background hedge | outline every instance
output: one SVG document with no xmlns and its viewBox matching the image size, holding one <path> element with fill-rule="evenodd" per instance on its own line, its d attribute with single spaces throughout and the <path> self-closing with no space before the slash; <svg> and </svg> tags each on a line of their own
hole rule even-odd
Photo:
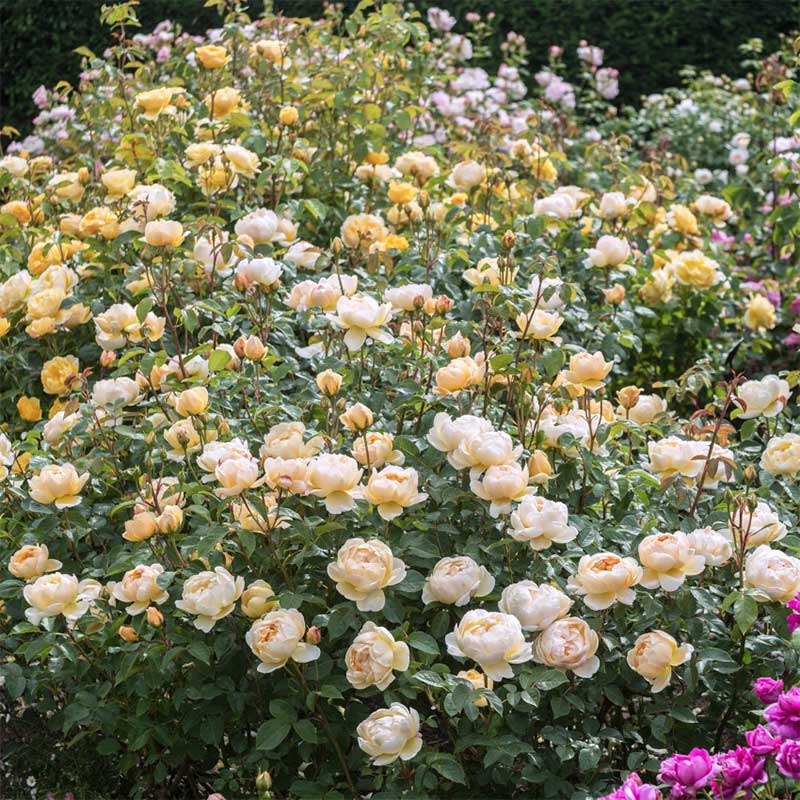
<svg viewBox="0 0 800 800">
<path fill-rule="evenodd" d="M 571 59 L 581 37 L 606 49 L 606 62 L 621 71 L 621 101 L 634 102 L 642 95 L 679 82 L 679 70 L 687 64 L 735 75 L 740 74 L 738 46 L 750 37 L 761 37 L 769 49 L 776 44 L 780 33 L 788 33 L 800 26 L 800 0 L 504 0 L 441 0 L 437 3 L 424 0 L 416 5 L 422 9 L 438 4 L 460 18 L 469 9 L 484 14 L 495 11 L 501 37 L 510 29 L 526 36 L 534 66 L 545 60 L 549 44 L 563 45 Z M 0 0 L 0 121 L 26 131 L 35 112 L 30 96 L 40 83 L 51 86 L 62 79 L 75 80 L 79 69 L 79 57 L 71 51 L 82 44 L 100 52 L 109 41 L 97 18 L 103 0 Z M 141 0 L 139 15 L 146 32 L 163 19 L 171 18 L 193 33 L 201 33 L 218 22 L 214 10 L 204 8 L 201 0 Z M 322 8 L 322 0 L 276 0 L 275 7 L 293 16 L 317 16 Z M 255 15 L 261 11 L 263 0 L 252 0 L 251 9 Z M 348 1 L 345 7 L 355 7 L 355 0 Z"/>
</svg>

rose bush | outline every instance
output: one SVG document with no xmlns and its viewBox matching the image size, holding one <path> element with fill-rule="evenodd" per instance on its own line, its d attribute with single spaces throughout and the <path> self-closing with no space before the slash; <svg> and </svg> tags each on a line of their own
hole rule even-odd
<svg viewBox="0 0 800 800">
<path fill-rule="evenodd" d="M 354 797 L 507 796 L 648 798 L 765 791 L 767 750 L 781 776 L 798 774 L 800 643 L 796 628 L 800 573 L 796 346 L 800 342 L 798 104 L 790 51 L 754 63 L 752 79 L 728 100 L 738 112 L 730 156 L 748 168 L 724 176 L 715 154 L 654 146 L 640 117 L 612 112 L 616 75 L 598 48 L 581 45 L 582 85 L 560 79 L 558 50 L 526 96 L 524 40 L 510 34 L 496 75 L 470 64 L 486 45 L 488 25 L 472 14 L 463 35 L 445 10 L 421 17 L 392 3 L 313 21 L 267 15 L 254 21 L 231 0 L 214 0 L 223 22 L 205 38 L 185 36 L 168 24 L 137 34 L 134 2 L 103 9 L 116 43 L 101 57 L 88 52 L 80 84 L 36 93 L 48 115 L 0 158 L 0 420 L 2 619 L 0 662 L 8 721 L 54 740 L 54 768 L 82 749 L 104 766 L 100 793 L 148 797 L 199 796 Z M 20 789 L 36 751 L 24 738 L 4 756 L 14 792 Z M 752 682 L 769 704 L 757 729 L 745 698 Z"/>
</svg>

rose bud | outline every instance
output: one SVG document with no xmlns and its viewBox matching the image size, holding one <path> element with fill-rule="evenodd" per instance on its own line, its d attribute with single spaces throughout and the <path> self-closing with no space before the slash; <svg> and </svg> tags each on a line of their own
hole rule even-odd
<svg viewBox="0 0 800 800">
<path fill-rule="evenodd" d="M 343 379 L 341 375 L 330 369 L 325 370 L 316 376 L 316 383 L 322 394 L 331 397 L 335 396 L 339 391 L 341 387 Z"/>
<path fill-rule="evenodd" d="M 146 611 L 146 617 L 148 624 L 154 627 L 159 627 L 163 624 L 164 618 L 159 609 L 154 606 L 149 606 Z"/>
<path fill-rule="evenodd" d="M 373 421 L 373 412 L 367 407 L 359 402 L 350 407 L 346 412 L 340 415 L 339 419 L 347 428 L 353 432 L 361 431 L 366 429 L 372 425 Z"/>
<path fill-rule="evenodd" d="M 122 626 L 119 630 L 119 634 L 121 638 L 127 642 L 132 643 L 138 641 L 139 638 L 134 628 L 127 626 Z"/>
<path fill-rule="evenodd" d="M 108 367 L 112 365 L 116 359 L 116 353 L 113 351 L 106 350 L 101 353 L 100 362 L 103 367 Z"/>
<path fill-rule="evenodd" d="M 618 393 L 617 397 L 618 401 L 623 408 L 628 410 L 636 406 L 640 395 L 640 389 L 634 385 L 630 385 L 622 388 Z"/>
<path fill-rule="evenodd" d="M 316 626 L 312 626 L 307 630 L 305 638 L 307 643 L 314 645 L 318 644 L 321 640 L 321 633 L 320 628 Z"/>
</svg>

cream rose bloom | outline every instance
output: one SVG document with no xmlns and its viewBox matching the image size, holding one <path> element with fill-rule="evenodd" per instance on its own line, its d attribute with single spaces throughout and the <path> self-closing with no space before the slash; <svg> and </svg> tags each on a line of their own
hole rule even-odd
<svg viewBox="0 0 800 800">
<path fill-rule="evenodd" d="M 369 755 L 373 764 L 377 766 L 387 765 L 397 760 L 407 761 L 415 757 L 422 746 L 422 737 L 419 729 L 420 723 L 417 711 L 399 703 L 393 703 L 389 708 L 381 709 L 370 714 L 356 729 L 360 749 Z"/>
<path fill-rule="evenodd" d="M 741 546 L 741 538 L 745 538 L 745 546 L 749 548 L 772 543 L 784 538 L 787 533 L 787 528 L 780 520 L 778 514 L 765 502 L 759 501 L 752 512 L 743 507 L 741 513 L 734 512 L 734 518 L 728 520 L 727 536 L 737 549 Z"/>
<path fill-rule="evenodd" d="M 405 509 L 423 502 L 428 498 L 427 494 L 418 492 L 418 474 L 415 469 L 389 465 L 378 471 L 373 469 L 362 495 L 371 505 L 376 507 L 382 519 L 389 521 L 402 514 Z"/>
<path fill-rule="evenodd" d="M 135 217 L 141 221 L 150 221 L 169 214 L 175 209 L 175 198 L 172 192 L 159 183 L 149 185 L 137 185 L 128 192 L 130 207 Z"/>
<path fill-rule="evenodd" d="M 249 213 L 237 221 L 234 227 L 235 232 L 238 237 L 247 236 L 257 245 L 271 243 L 276 236 L 278 225 L 278 218 L 274 211 L 262 208 Z"/>
<path fill-rule="evenodd" d="M 574 540 L 578 533 L 577 528 L 569 525 L 567 506 L 563 503 L 549 500 L 540 496 L 529 495 L 525 498 L 511 516 L 511 524 L 508 534 L 517 541 L 528 542 L 533 550 L 540 551 L 548 548 L 554 543 L 563 544 Z"/>
<path fill-rule="evenodd" d="M 602 353 L 598 351 L 591 354 L 587 352 L 575 353 L 570 358 L 569 369 L 564 376 L 570 383 L 581 386 L 593 392 L 600 388 L 613 367 L 613 362 L 606 362 Z"/>
<path fill-rule="evenodd" d="M 81 501 L 80 493 L 90 477 L 88 472 L 79 475 L 73 465 L 69 464 L 46 466 L 36 475 L 29 479 L 29 493 L 32 499 L 43 504 L 53 504 L 59 509 L 77 506 Z"/>
<path fill-rule="evenodd" d="M 436 382 L 434 389 L 435 394 L 442 396 L 454 395 L 465 389 L 483 383 L 486 368 L 481 354 L 476 358 L 466 356 L 453 359 L 446 365 L 437 370 L 435 378 Z"/>
<path fill-rule="evenodd" d="M 531 339 L 538 341 L 552 340 L 565 320 L 558 312 L 551 312 L 541 309 L 536 309 L 529 314 L 521 313 L 515 319 L 519 332 L 514 334 L 520 338 Z"/>
<path fill-rule="evenodd" d="M 800 559 L 793 557 L 771 548 L 767 545 L 761 545 L 745 559 L 745 584 L 756 591 L 756 599 L 762 602 L 770 601 L 784 603 L 795 598 L 800 591 Z"/>
<path fill-rule="evenodd" d="M 788 433 L 782 436 L 770 438 L 760 460 L 760 467 L 772 475 L 787 475 L 795 477 L 800 469 L 800 434 Z"/>
<path fill-rule="evenodd" d="M 632 587 L 638 584 L 643 574 L 642 568 L 633 558 L 620 556 L 610 552 L 582 556 L 579 562 L 577 574 L 570 577 L 568 583 L 568 589 L 583 597 L 586 604 L 590 609 L 597 611 L 607 609 L 616 602 L 631 606 L 635 599 L 635 593 Z"/>
<path fill-rule="evenodd" d="M 39 625 L 44 618 L 61 615 L 65 617 L 68 627 L 73 627 L 75 622 L 86 613 L 92 603 L 100 594 L 102 587 L 97 581 L 90 579 L 79 581 L 76 576 L 56 572 L 38 577 L 35 581 L 26 585 L 23 590 L 24 598 L 30 607 L 24 613 L 30 624 Z"/>
<path fill-rule="evenodd" d="M 686 577 L 701 573 L 705 566 L 705 558 L 695 552 L 686 533 L 676 532 L 649 535 L 643 539 L 638 548 L 639 560 L 645 569 L 640 582 L 643 587 L 650 589 L 661 587 L 664 591 L 673 592 L 683 584 Z"/>
<path fill-rule="evenodd" d="M 374 298 L 361 294 L 356 294 L 351 297 L 343 296 L 338 299 L 336 306 L 336 316 L 330 316 L 331 320 L 336 327 L 345 331 L 344 340 L 349 352 L 355 352 L 360 350 L 368 338 L 386 344 L 391 344 L 394 340 L 393 336 L 381 327 L 388 323 L 392 316 L 392 307 L 390 303 L 379 304 Z"/>
<path fill-rule="evenodd" d="M 121 582 L 112 582 L 107 585 L 113 599 L 129 604 L 125 610 L 131 615 L 137 615 L 143 613 L 152 603 L 163 604 L 169 597 L 168 593 L 158 586 L 157 579 L 164 572 L 164 568 L 160 564 L 150 565 L 139 565 L 125 573 Z"/>
<path fill-rule="evenodd" d="M 49 551 L 46 545 L 24 545 L 13 553 L 8 564 L 8 570 L 13 576 L 27 581 L 35 579 L 48 572 L 52 572 L 61 568 L 62 562 L 49 558 Z"/>
<path fill-rule="evenodd" d="M 602 195 L 599 207 L 599 215 L 604 219 L 614 219 L 620 216 L 626 215 L 629 209 L 626 197 L 623 192 L 615 191 L 605 193 Z"/>
<path fill-rule="evenodd" d="M 197 457 L 196 462 L 199 467 L 206 472 L 213 474 L 219 464 L 230 458 L 250 456 L 248 445 L 239 437 L 226 441 L 220 441 L 216 440 L 208 442 L 203 446 L 203 450 Z M 207 482 L 213 479 L 209 476 L 203 476 L 202 481 Z"/>
<path fill-rule="evenodd" d="M 384 587 L 400 584 L 406 576 L 406 568 L 404 562 L 394 556 L 389 546 L 377 539 L 365 540 L 361 538 L 351 538 L 346 541 L 338 551 L 336 561 L 329 564 L 327 570 L 329 577 L 336 581 L 336 590 L 347 599 L 355 601 L 360 611 L 380 611 L 385 605 Z"/>
<path fill-rule="evenodd" d="M 473 160 L 467 160 L 459 163 L 454 167 L 446 182 L 453 188 L 463 191 L 469 190 L 483 183 L 487 176 L 486 168 Z"/>
<path fill-rule="evenodd" d="M 433 290 L 431 286 L 427 284 L 407 284 L 399 287 L 387 289 L 384 293 L 384 300 L 392 305 L 393 309 L 401 311 L 413 311 L 415 308 L 420 307 L 427 301 L 431 300 L 433 296 Z"/>
<path fill-rule="evenodd" d="M 302 641 L 306 631 L 306 626 L 303 614 L 295 609 L 280 609 L 269 612 L 259 619 L 255 620 L 245 636 L 246 643 L 261 662 L 256 671 L 263 673 L 270 673 L 285 666 L 291 660 L 300 663 L 307 663 L 318 659 L 320 655 L 320 648 Z"/>
<path fill-rule="evenodd" d="M 470 556 L 453 556 L 439 560 L 426 580 L 422 592 L 422 602 L 427 605 L 432 602 L 438 602 L 449 605 L 464 606 L 474 597 L 482 597 L 488 594 L 494 589 L 495 581 L 484 566 L 479 566 Z"/>
<path fill-rule="evenodd" d="M 646 466 L 653 472 L 660 476 L 667 478 L 677 475 L 689 478 L 695 478 L 702 472 L 703 460 L 695 459 L 696 451 L 693 442 L 680 439 L 676 437 L 666 437 L 666 438 L 648 443 L 648 450 L 649 462 Z"/>
<path fill-rule="evenodd" d="M 211 631 L 216 622 L 230 614 L 235 609 L 235 604 L 244 590 L 244 578 L 235 577 L 223 567 L 217 567 L 212 571 L 203 571 L 187 579 L 183 585 L 182 599 L 175 602 L 177 608 L 196 617 L 193 624 L 198 629 L 207 633 Z"/>
<path fill-rule="evenodd" d="M 527 466 L 522 467 L 517 463 L 494 465 L 487 468 L 480 478 L 472 478 L 470 482 L 470 489 L 477 497 L 490 502 L 489 513 L 494 519 L 502 514 L 511 512 L 513 501 L 521 501 L 533 491 L 529 486 L 529 475 Z"/>
<path fill-rule="evenodd" d="M 374 685 L 383 692 L 395 679 L 394 670 L 403 671 L 408 669 L 410 661 L 410 652 L 407 644 L 403 642 L 396 642 L 391 633 L 385 628 L 368 620 L 345 653 L 345 663 L 347 668 L 346 677 L 349 683 L 356 689 L 365 689 Z"/>
<path fill-rule="evenodd" d="M 100 380 L 94 385 L 91 396 L 93 405 L 108 410 L 134 405 L 140 400 L 140 390 L 138 384 L 133 379 L 125 377 Z"/>
<path fill-rule="evenodd" d="M 240 495 L 249 489 L 257 487 L 263 483 L 263 478 L 259 480 L 259 465 L 257 460 L 251 456 L 236 456 L 224 459 L 217 464 L 214 473 L 215 478 L 219 483 L 219 487 L 215 489 L 215 494 L 221 498 L 226 498 Z"/>
<path fill-rule="evenodd" d="M 273 288 L 279 283 L 283 269 L 280 263 L 271 258 L 263 257 L 262 258 L 244 259 L 239 261 L 234 274 L 248 284 L 256 284 L 266 289 Z"/>
<path fill-rule="evenodd" d="M 353 456 L 362 466 L 368 464 L 372 467 L 379 468 L 388 463 L 398 466 L 404 464 L 405 456 L 401 451 L 394 449 L 394 438 L 390 433 L 374 432 L 368 432 L 363 436 L 356 439 L 353 444 Z"/>
<path fill-rule="evenodd" d="M 467 612 L 452 632 L 445 637 L 449 655 L 457 657 L 465 657 L 476 661 L 489 678 L 498 682 L 504 679 L 513 677 L 512 665 L 526 662 L 532 659 L 531 646 L 525 639 L 520 622 L 516 617 L 506 613 L 475 609 Z"/>
<path fill-rule="evenodd" d="M 541 633 L 534 644 L 533 659 L 538 663 L 564 671 L 570 670 L 580 677 L 589 678 L 599 670 L 600 662 L 595 654 L 599 645 L 599 637 L 584 620 L 576 617 L 568 617 L 555 621 Z"/>
<path fill-rule="evenodd" d="M 629 419 L 639 425 L 645 425 L 653 422 L 656 417 L 666 412 L 667 408 L 667 404 L 664 399 L 656 395 L 640 394 L 635 405 L 627 410 L 620 405 L 617 410 L 617 415 L 619 419 Z"/>
<path fill-rule="evenodd" d="M 434 158 L 420 151 L 410 151 L 399 156 L 396 160 L 394 166 L 400 173 L 406 176 L 412 176 L 422 181 L 424 181 L 439 174 L 439 168 Z"/>
<path fill-rule="evenodd" d="M 566 220 L 575 214 L 578 208 L 575 200 L 570 194 L 564 193 L 555 193 L 555 194 L 539 199 L 534 202 L 533 208 L 535 216 L 544 216 L 551 217 L 562 220 Z"/>
<path fill-rule="evenodd" d="M 448 462 L 457 470 L 471 468 L 473 478 L 490 467 L 508 464 L 516 461 L 522 453 L 523 449 L 521 445 L 515 446 L 513 440 L 507 433 L 492 430 L 464 437 L 456 448 L 448 453 Z"/>
<path fill-rule="evenodd" d="M 324 443 L 322 437 L 316 436 L 304 442 L 305 427 L 302 422 L 278 423 L 270 428 L 264 438 L 264 442 L 260 449 L 259 454 L 263 460 L 269 457 L 289 459 L 311 458 L 319 453 Z"/>
<path fill-rule="evenodd" d="M 249 584 L 242 594 L 240 600 L 241 610 L 248 618 L 257 619 L 278 606 L 278 602 L 275 598 L 275 593 L 271 585 L 260 579 L 258 579 Z"/>
<path fill-rule="evenodd" d="M 737 396 L 745 405 L 738 418 L 747 419 L 763 416 L 769 418 L 775 417 L 785 408 L 791 392 L 788 382 L 773 375 L 768 375 L 759 380 L 750 380 L 743 383 L 738 387 Z"/>
<path fill-rule="evenodd" d="M 690 546 L 694 549 L 695 553 L 703 558 L 706 566 L 718 567 L 727 563 L 732 557 L 732 549 L 731 542 L 721 533 L 711 528 L 707 527 L 694 530 L 687 535 Z"/>
<path fill-rule="evenodd" d="M 306 481 L 311 488 L 309 493 L 324 499 L 326 508 L 330 514 L 339 514 L 353 509 L 356 500 L 362 497 L 364 489 L 358 485 L 363 471 L 355 460 L 349 456 L 338 454 L 323 454 L 311 460 L 306 473 Z"/>
<path fill-rule="evenodd" d="M 630 246 L 626 239 L 608 235 L 604 235 L 599 238 L 595 247 L 588 251 L 588 265 L 603 268 L 620 266 L 625 263 L 629 257 L 631 252 Z"/>
<path fill-rule="evenodd" d="M 350 248 L 368 251 L 373 244 L 383 242 L 390 233 L 380 217 L 372 214 L 363 213 L 347 217 L 342 224 L 340 232 L 342 240 Z"/>
<path fill-rule="evenodd" d="M 266 484 L 275 491 L 284 492 L 291 494 L 302 495 L 308 491 L 309 487 L 307 479 L 308 462 L 304 459 L 267 458 L 263 464 Z"/>
<path fill-rule="evenodd" d="M 538 584 L 528 579 L 510 585 L 503 590 L 498 606 L 501 612 L 513 615 L 519 620 L 524 631 L 541 631 L 559 619 L 567 615 L 573 603 L 571 599 L 555 586 L 548 584 Z"/>
<path fill-rule="evenodd" d="M 432 427 L 427 435 L 427 440 L 433 447 L 441 452 L 452 453 L 466 440 L 492 431 L 492 425 L 486 418 L 469 415 L 463 415 L 454 419 L 444 412 L 440 412 L 435 415 Z"/>
<path fill-rule="evenodd" d="M 651 693 L 659 693 L 670 683 L 672 668 L 685 663 L 692 657 L 693 647 L 687 644 L 678 647 L 677 642 L 672 636 L 661 630 L 654 630 L 638 637 L 633 648 L 629 650 L 626 657 L 629 667 L 648 681 L 651 685 Z"/>
</svg>

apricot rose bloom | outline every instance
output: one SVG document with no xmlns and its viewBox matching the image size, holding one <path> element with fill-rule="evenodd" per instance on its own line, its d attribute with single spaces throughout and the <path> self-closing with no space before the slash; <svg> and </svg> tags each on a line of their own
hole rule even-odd
<svg viewBox="0 0 800 800">
<path fill-rule="evenodd" d="M 670 682 L 673 667 L 686 663 L 691 657 L 693 650 L 692 646 L 688 644 L 678 646 L 677 641 L 669 634 L 660 630 L 655 630 L 639 636 L 634 644 L 633 648 L 628 651 L 626 658 L 631 669 L 643 677 L 651 684 L 651 693 L 657 693 L 663 690 Z"/>
<path fill-rule="evenodd" d="M 465 614 L 453 631 L 446 636 L 447 651 L 451 656 L 471 658 L 478 664 L 488 677 L 497 682 L 514 676 L 510 665 L 524 663 L 532 659 L 531 645 L 525 640 L 521 625 L 517 618 L 507 613 L 486 611 L 481 609 L 473 609 Z"/>
<path fill-rule="evenodd" d="M 391 344 L 394 340 L 393 336 L 382 327 L 392 318 L 392 307 L 390 303 L 379 304 L 375 299 L 369 296 L 358 294 L 351 297 L 343 296 L 338 299 L 336 306 L 336 315 L 330 318 L 336 327 L 345 331 L 344 340 L 349 351 L 355 352 L 360 350 L 368 338 L 386 344 Z"/>
<path fill-rule="evenodd" d="M 319 647 L 302 641 L 307 629 L 303 615 L 296 609 L 277 609 L 269 612 L 259 619 L 255 620 L 244 638 L 247 644 L 260 661 L 256 671 L 263 673 L 270 673 L 285 666 L 291 660 L 300 663 L 307 663 L 318 659 L 320 655 Z"/>
<path fill-rule="evenodd" d="M 515 616 L 520 622 L 523 630 L 527 632 L 544 630 L 555 621 L 567 615 L 574 602 L 558 588 L 550 584 L 538 584 L 527 579 L 510 585 L 503 590 L 498 605 L 500 611 Z"/>
<path fill-rule="evenodd" d="M 373 469 L 363 493 L 364 498 L 372 505 L 376 507 L 378 512 L 382 519 L 389 521 L 401 515 L 405 509 L 423 502 L 427 499 L 428 494 L 418 492 L 418 474 L 415 469 L 389 465 L 378 471 Z"/>
<path fill-rule="evenodd" d="M 355 601 L 359 611 L 380 611 L 385 605 L 384 588 L 395 585 L 403 581 L 406 575 L 405 563 L 393 555 L 389 546 L 377 539 L 365 540 L 361 538 L 350 538 L 339 548 L 336 561 L 329 564 L 327 570 L 329 577 L 335 581 L 337 591 L 346 598 Z"/>
<path fill-rule="evenodd" d="M 159 563 L 151 566 L 141 564 L 126 572 L 121 582 L 108 584 L 111 596 L 115 599 L 128 604 L 126 611 L 133 616 L 143 613 L 152 604 L 163 604 L 169 597 L 168 593 L 157 584 L 158 577 L 163 574 L 164 568 Z"/>
<path fill-rule="evenodd" d="M 341 238 L 348 247 L 359 250 L 366 251 L 374 244 L 384 241 L 389 234 L 389 232 L 381 218 L 372 214 L 363 213 L 349 216 L 345 219 L 341 227 Z"/>
<path fill-rule="evenodd" d="M 635 598 L 635 593 L 632 588 L 641 580 L 643 573 L 641 566 L 633 558 L 620 556 L 613 553 L 603 552 L 592 555 L 585 555 L 580 560 L 577 573 L 569 578 L 568 586 L 570 590 L 583 597 L 584 601 L 589 608 L 596 611 L 607 609 L 617 601 L 631 606 Z"/>
<path fill-rule="evenodd" d="M 346 678 L 353 687 L 360 690 L 374 686 L 383 692 L 395 679 L 394 671 L 404 671 L 408 669 L 410 661 L 410 653 L 407 643 L 397 642 L 387 629 L 368 620 L 363 626 L 345 654 Z"/>
<path fill-rule="evenodd" d="M 183 586 L 182 598 L 175 603 L 176 607 L 195 617 L 193 621 L 194 626 L 205 633 L 210 632 L 218 621 L 234 611 L 236 602 L 244 591 L 244 580 L 241 576 L 235 577 L 223 567 L 217 567 L 212 571 L 203 571 L 187 579 Z"/>
<path fill-rule="evenodd" d="M 599 637 L 584 620 L 576 617 L 565 617 L 554 622 L 543 631 L 536 640 L 533 651 L 533 659 L 538 663 L 564 671 L 573 671 L 578 677 L 587 678 L 595 675 L 601 663 L 595 654 L 599 645 Z"/>
<path fill-rule="evenodd" d="M 310 488 L 309 493 L 324 499 L 326 508 L 330 514 L 341 514 L 354 508 L 355 500 L 363 496 L 363 489 L 359 484 L 363 471 L 354 459 L 348 456 L 326 453 L 311 460 L 306 471 L 306 481 Z"/>
<path fill-rule="evenodd" d="M 52 504 L 59 509 L 77 506 L 81 501 L 80 493 L 89 479 L 89 472 L 79 475 L 73 464 L 53 465 L 46 466 L 29 480 L 29 494 L 34 501 L 47 505 Z"/>
<path fill-rule="evenodd" d="M 76 357 L 71 355 L 54 357 L 43 364 L 41 371 L 41 380 L 44 391 L 48 394 L 63 396 L 70 393 L 74 387 L 79 374 L 79 363 Z"/>
<path fill-rule="evenodd" d="M 576 385 L 582 386 L 591 391 L 595 391 L 600 388 L 613 367 L 613 362 L 606 362 L 602 353 L 598 351 L 591 354 L 587 352 L 576 353 L 570 357 L 569 368 L 566 374 L 567 380 Z"/>
<path fill-rule="evenodd" d="M 494 589 L 495 581 L 484 566 L 479 566 L 470 556 L 445 557 L 438 561 L 425 582 L 422 592 L 422 602 L 427 605 L 432 602 L 438 602 L 449 605 L 462 606 L 467 604 L 472 598 L 485 596 Z"/>
<path fill-rule="evenodd" d="M 24 587 L 23 594 L 29 606 L 24 615 L 32 625 L 39 625 L 44 618 L 61 615 L 65 617 L 68 627 L 73 627 L 76 621 L 88 611 L 91 604 L 100 594 L 102 587 L 97 581 L 90 579 L 80 580 L 72 575 L 55 572 L 38 578 Z"/>
<path fill-rule="evenodd" d="M 705 566 L 705 559 L 695 552 L 686 534 L 682 532 L 649 535 L 643 539 L 638 548 L 639 560 L 645 568 L 640 582 L 643 587 L 650 589 L 660 588 L 668 592 L 674 591 L 682 585 L 686 577 L 696 575 L 702 572 Z"/>
<path fill-rule="evenodd" d="M 356 729 L 359 747 L 368 755 L 375 766 L 383 766 L 398 760 L 407 761 L 415 757 L 422 746 L 422 737 L 419 729 L 420 721 L 417 711 L 399 703 L 393 703 L 390 707 L 372 712 Z"/>
<path fill-rule="evenodd" d="M 49 550 L 45 544 L 39 545 L 25 545 L 14 552 L 9 561 L 8 570 L 13 576 L 27 581 L 33 580 L 47 573 L 60 569 L 62 565 L 60 561 L 49 558 Z"/>
</svg>

